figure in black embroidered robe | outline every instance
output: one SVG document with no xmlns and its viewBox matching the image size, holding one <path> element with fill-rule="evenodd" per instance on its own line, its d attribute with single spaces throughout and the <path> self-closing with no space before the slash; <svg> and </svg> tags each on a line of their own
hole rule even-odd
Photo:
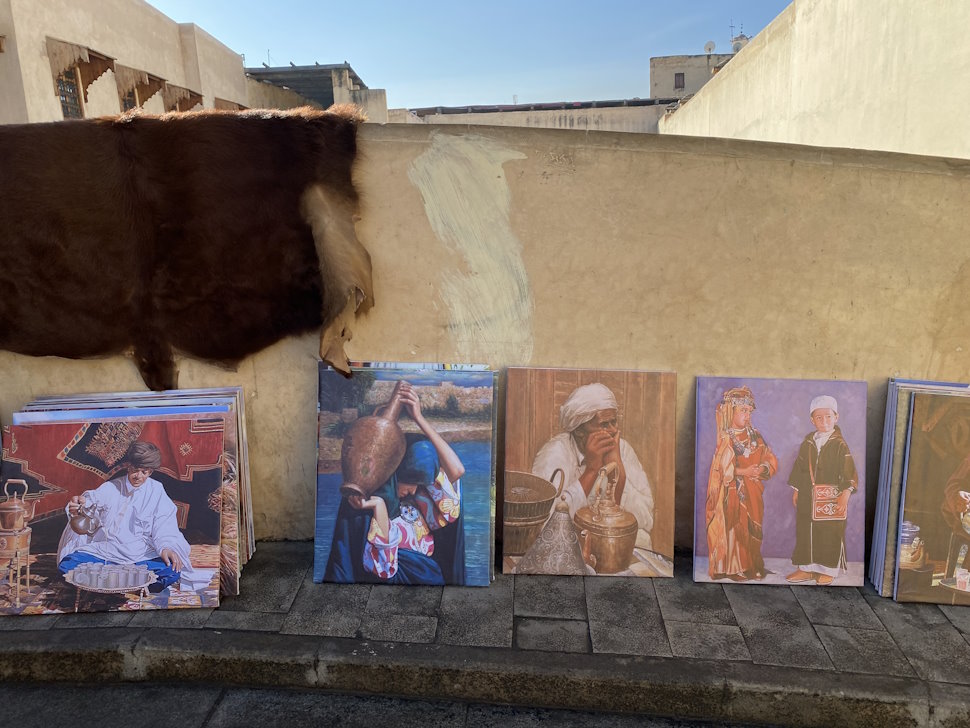
<svg viewBox="0 0 970 728">
<path fill-rule="evenodd" d="M 792 557 L 796 571 L 788 577 L 790 581 L 804 581 L 814 577 L 819 584 L 827 584 L 840 574 L 846 572 L 845 533 L 848 497 L 857 489 L 858 477 L 852 454 L 836 424 L 827 438 L 819 431 L 810 432 L 802 442 L 788 482 L 796 494 L 793 498 L 796 508 L 796 542 Z M 821 447 L 816 443 L 822 441 Z"/>
</svg>

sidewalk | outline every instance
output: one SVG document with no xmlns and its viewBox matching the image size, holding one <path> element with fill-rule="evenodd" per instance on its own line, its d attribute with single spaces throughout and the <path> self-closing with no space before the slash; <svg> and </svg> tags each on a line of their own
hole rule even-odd
<svg viewBox="0 0 970 728">
<path fill-rule="evenodd" d="M 244 573 L 241 597 L 225 600 L 219 609 L 0 618 L 0 677 L 5 681 L 157 681 L 187 684 L 319 688 L 341 692 L 648 714 L 706 720 L 796 725 L 970 726 L 970 608 L 896 604 L 867 589 L 693 584 L 688 559 L 677 559 L 674 579 L 499 576 L 489 589 L 312 584 L 312 543 L 262 543 Z"/>
</svg>

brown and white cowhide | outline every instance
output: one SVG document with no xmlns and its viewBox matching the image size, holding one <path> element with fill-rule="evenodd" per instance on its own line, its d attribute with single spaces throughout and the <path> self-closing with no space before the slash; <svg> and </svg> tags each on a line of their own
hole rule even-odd
<svg viewBox="0 0 970 728">
<path fill-rule="evenodd" d="M 158 116 L 135 114 L 92 120 L 0 126 L 0 348 L 25 354 L 80 358 L 131 350 L 144 381 L 152 390 L 176 387 L 175 351 L 229 365 L 282 338 L 323 327 L 320 355 L 338 368 L 347 368 L 343 347 L 354 315 L 373 304 L 370 257 L 353 232 L 358 199 L 351 177 L 361 112 L 350 106 L 316 110 L 175 113 Z"/>
</svg>

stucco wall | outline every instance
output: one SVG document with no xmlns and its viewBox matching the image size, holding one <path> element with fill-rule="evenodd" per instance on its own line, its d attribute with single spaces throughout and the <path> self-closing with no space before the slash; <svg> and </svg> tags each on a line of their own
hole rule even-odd
<svg viewBox="0 0 970 728">
<path fill-rule="evenodd" d="M 55 91 L 46 45 L 46 36 L 85 46 L 114 58 L 119 63 L 151 73 L 177 85 L 204 93 L 206 107 L 212 107 L 215 96 L 245 104 L 247 100 L 245 78 L 240 56 L 192 24 L 178 24 L 142 0 L 1 0 L 0 5 L 0 26 L 5 25 L 5 8 L 9 7 L 9 22 L 16 31 L 16 43 L 10 44 L 16 57 L 25 107 L 19 114 L 14 106 L 0 109 L 0 123 L 58 121 L 64 117 Z M 84 112 L 88 117 L 118 113 L 120 107 L 113 75 L 109 70 L 90 86 Z M 8 92 L 6 83 L 13 60 L 3 53 L 0 60 L 0 103 Z M 159 113 L 164 109 L 159 93 L 144 106 L 147 112 Z"/>
<path fill-rule="evenodd" d="M 460 114 L 432 114 L 420 118 L 429 124 L 446 124 L 508 126 L 519 127 L 653 133 L 658 132 L 658 121 L 665 111 L 665 105 L 651 106 L 522 111 L 512 111 Z M 396 116 L 388 121 L 412 123 L 409 119 Z"/>
<path fill-rule="evenodd" d="M 259 81 L 246 76 L 247 101 L 244 105 L 250 108 L 269 108 L 282 109 L 295 108 L 308 105 L 317 108 L 321 106 L 315 102 L 310 102 L 299 94 L 289 89 L 285 89 L 265 81 Z"/>
<path fill-rule="evenodd" d="M 701 55 L 686 55 L 655 57 L 650 59 L 650 97 L 655 98 L 679 98 L 696 92 L 711 80 L 713 67 L 732 59 L 732 54 L 703 54 Z M 680 89 L 675 88 L 675 73 L 685 73 L 684 87 Z"/>
<path fill-rule="evenodd" d="M 11 0 L 0 0 L 0 35 L 6 36 L 4 44 L 5 51 L 0 54 L 0 123 L 13 123 L 27 119 L 27 109 L 18 51 L 18 45 L 13 19 Z"/>
<path fill-rule="evenodd" d="M 27 104 L 27 118 L 17 120 L 34 122 L 60 120 L 63 116 L 54 88 L 46 47 L 46 36 L 86 46 L 117 59 L 120 63 L 155 74 L 179 85 L 184 84 L 177 24 L 141 0 L 46 0 L 42 3 L 31 0 L 11 0 L 18 41 L 18 48 Z M 90 86 L 87 116 L 118 112 L 119 106 L 114 83 L 109 72 Z"/>
<path fill-rule="evenodd" d="M 677 371 L 677 544 L 692 542 L 694 379 L 695 374 L 861 379 L 869 380 L 868 501 L 873 502 L 886 382 L 891 374 L 962 381 L 970 377 L 970 323 L 962 314 L 970 281 L 970 258 L 965 245 L 965 201 L 970 198 L 970 163 L 886 154 L 670 136 L 451 126 L 365 125 L 360 132 L 361 162 L 355 173 L 363 204 L 357 232 L 373 256 L 377 305 L 357 326 L 348 350 L 353 358 L 606 368 L 633 368 Z M 308 538 L 312 535 L 315 459 L 316 339 L 310 336 L 283 342 L 243 362 L 236 373 L 183 360 L 181 386 L 240 384 L 246 388 L 257 536 L 261 538 Z M 56 392 L 135 389 L 141 386 L 132 364 L 121 357 L 83 363 L 0 354 L 0 420 L 34 396 Z"/>
<path fill-rule="evenodd" d="M 660 132 L 764 140 L 966 158 L 970 157 L 970 136 L 964 132 L 964 121 L 970 114 L 970 86 L 964 81 L 970 74 L 970 48 L 966 36 L 970 23 L 970 3 L 939 0 L 912 3 L 906 0 L 795 0 L 693 98 L 660 123 Z"/>
<path fill-rule="evenodd" d="M 246 79 L 242 57 L 194 24 L 180 24 L 180 32 L 183 48 L 190 43 L 195 49 L 195 66 L 198 70 L 199 81 L 197 87 L 190 84 L 191 88 L 203 94 L 203 107 L 213 109 L 215 97 L 245 105 L 248 99 Z"/>
</svg>

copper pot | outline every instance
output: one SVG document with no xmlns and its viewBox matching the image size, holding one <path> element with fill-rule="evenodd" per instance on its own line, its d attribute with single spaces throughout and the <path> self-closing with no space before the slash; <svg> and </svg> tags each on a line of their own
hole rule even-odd
<svg viewBox="0 0 970 728">
<path fill-rule="evenodd" d="M 616 465 L 611 463 L 599 471 L 592 490 L 594 497 L 594 504 L 581 507 L 574 517 L 574 523 L 580 531 L 584 560 L 599 574 L 613 574 L 629 568 L 632 558 L 639 524 L 633 515 L 615 503 L 614 497 Z"/>
<path fill-rule="evenodd" d="M 339 487 L 342 495 L 368 497 L 388 480 L 402 461 L 406 450 L 405 436 L 397 422 L 402 408 L 401 391 L 404 381 L 399 381 L 396 385 L 388 404 L 375 414 L 357 419 L 349 428 L 343 440 L 341 452 L 341 462 L 344 483 Z"/>
<path fill-rule="evenodd" d="M 4 495 L 8 497 L 5 502 L 0 503 L 0 530 L 14 532 L 24 530 L 27 521 L 33 518 L 36 508 L 36 500 L 32 500 L 32 507 L 28 512 L 24 499 L 28 488 L 26 481 L 19 479 L 9 479 L 4 484 Z M 9 484 L 14 484 L 23 486 L 24 491 L 18 503 L 15 492 L 11 498 L 9 491 Z"/>
</svg>

